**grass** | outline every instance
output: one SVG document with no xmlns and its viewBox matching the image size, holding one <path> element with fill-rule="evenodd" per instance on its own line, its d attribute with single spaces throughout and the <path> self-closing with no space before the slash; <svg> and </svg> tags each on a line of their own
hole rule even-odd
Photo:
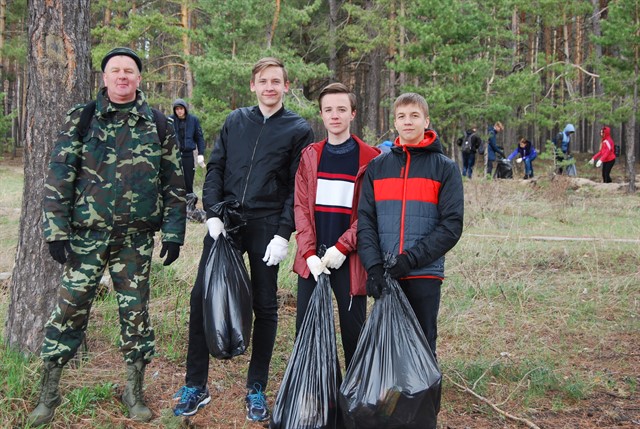
<svg viewBox="0 0 640 429">
<path fill-rule="evenodd" d="M 640 196 L 589 185 L 579 186 L 564 177 L 542 177 L 535 182 L 465 179 L 465 229 L 459 244 L 447 255 L 447 278 L 444 283 L 439 321 L 438 355 L 445 375 L 514 413 L 541 418 L 586 407 L 602 392 L 631 400 L 638 394 L 637 334 L 640 330 L 640 245 L 623 239 L 640 240 Z M 190 289 L 195 278 L 205 231 L 204 225 L 188 223 L 187 241 L 177 262 L 166 268 L 155 258 L 151 274 L 152 288 L 151 316 L 157 339 L 157 370 L 147 376 L 149 386 L 146 393 L 158 417 L 152 424 L 139 427 L 180 427 L 170 414 L 168 401 L 183 376 L 187 342 Z M 130 427 L 117 396 L 123 382 L 124 369 L 116 349 L 119 333 L 116 302 L 112 293 L 96 298 L 88 331 L 90 358 L 62 376 L 65 401 L 56 414 L 56 428 L 81 426 L 89 420 L 92 427 Z M 18 426 L 37 398 L 40 360 L 23 356 L 0 345 L 0 353 L 0 421 L 1 428 Z M 0 271 L 11 271 L 17 238 L 21 190 L 20 170 L 0 166 L 0 255 Z M 290 270 L 294 251 L 292 243 L 287 262 L 281 266 L 280 286 L 282 302 L 278 338 L 271 367 L 270 397 L 274 398 L 291 352 L 295 327 L 295 310 L 287 300 L 295 296 L 296 277 Z M 218 403 L 231 393 L 242 389 L 248 360 L 246 355 L 230 361 L 212 362 L 210 372 L 211 388 Z M 493 413 L 485 405 L 476 406 L 471 398 L 459 395 L 445 379 L 442 419 L 456 428 L 455 419 L 478 410 L 491 422 Z M 223 405 L 216 405 L 207 418 L 221 427 L 243 427 L 242 410 L 225 412 Z M 5 289 L 0 296 L 0 318 L 4 320 L 8 309 L 8 293 Z M 592 239 L 552 241 L 531 238 L 555 236 Z M 476 427 L 502 427 L 498 418 L 493 426 L 470 425 Z M 202 174 L 196 177 L 196 188 L 201 187 Z M 622 174 L 617 164 L 613 176 Z M 536 164 L 537 173 L 546 171 Z"/>
</svg>

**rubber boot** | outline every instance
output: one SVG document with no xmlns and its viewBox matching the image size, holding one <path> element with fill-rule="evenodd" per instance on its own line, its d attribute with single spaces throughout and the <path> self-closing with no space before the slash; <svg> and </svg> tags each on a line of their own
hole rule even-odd
<svg viewBox="0 0 640 429">
<path fill-rule="evenodd" d="M 29 414 L 28 419 L 30 426 L 35 427 L 50 423 L 54 416 L 55 409 L 61 404 L 61 398 L 59 392 L 59 383 L 63 367 L 51 361 L 45 361 L 43 368 L 41 384 L 41 390 L 38 404 L 34 410 Z"/>
<path fill-rule="evenodd" d="M 142 360 L 138 360 L 132 364 L 127 364 L 127 383 L 122 396 L 123 403 L 128 407 L 130 418 L 137 421 L 146 422 L 150 421 L 152 417 L 152 411 L 145 405 L 143 397 L 143 382 L 146 363 Z"/>
</svg>

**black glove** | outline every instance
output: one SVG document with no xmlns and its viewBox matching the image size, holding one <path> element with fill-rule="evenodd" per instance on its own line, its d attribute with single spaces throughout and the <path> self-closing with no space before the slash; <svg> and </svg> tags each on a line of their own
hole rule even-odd
<svg viewBox="0 0 640 429">
<path fill-rule="evenodd" d="M 387 270 L 390 276 L 395 279 L 399 279 L 406 276 L 410 272 L 411 268 L 408 256 L 403 253 L 395 257 L 395 261 L 393 265 L 389 266 Z"/>
<path fill-rule="evenodd" d="M 174 262 L 179 256 L 180 250 L 180 244 L 172 242 L 163 242 L 160 254 L 160 257 L 163 258 L 166 254 L 167 256 L 163 263 L 164 266 L 167 266 Z"/>
<path fill-rule="evenodd" d="M 384 270 L 383 265 L 379 264 L 374 266 L 368 271 L 368 275 L 366 283 L 366 289 L 367 295 L 376 299 L 380 298 L 382 291 L 386 286 L 384 278 Z"/>
<path fill-rule="evenodd" d="M 58 241 L 48 242 L 49 252 L 52 258 L 57 262 L 63 265 L 67 262 L 67 254 L 71 253 L 71 248 L 69 240 L 60 240 Z"/>
</svg>

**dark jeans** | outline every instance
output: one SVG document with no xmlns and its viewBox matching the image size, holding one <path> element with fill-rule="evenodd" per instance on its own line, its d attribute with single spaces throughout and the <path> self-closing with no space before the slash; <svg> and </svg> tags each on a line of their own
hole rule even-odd
<svg viewBox="0 0 640 429">
<path fill-rule="evenodd" d="M 339 270 L 331 270 L 330 280 L 332 289 L 337 302 L 341 335 L 345 359 L 345 370 L 349 366 L 357 345 L 358 338 L 366 317 L 366 296 L 350 296 L 350 277 L 349 263 L 348 258 Z M 307 280 L 299 275 L 298 282 L 296 326 L 296 336 L 302 324 L 312 294 L 316 286 L 316 282 L 311 274 Z"/>
<path fill-rule="evenodd" d="M 188 152 L 181 152 L 182 164 L 186 193 L 193 193 L 193 185 L 195 174 L 195 163 L 193 154 L 193 150 Z"/>
<path fill-rule="evenodd" d="M 525 169 L 525 175 L 529 177 L 529 178 L 533 178 L 534 175 L 532 163 L 532 160 L 527 158 L 528 159 L 524 159 Z"/>
<path fill-rule="evenodd" d="M 488 177 L 494 177 L 492 176 L 493 170 L 493 163 L 494 161 L 487 159 L 486 173 Z"/>
<path fill-rule="evenodd" d="M 612 181 L 610 175 L 610 174 L 615 163 L 615 159 L 612 160 L 607 162 L 602 163 L 602 171 L 603 183 L 611 183 Z"/>
<path fill-rule="evenodd" d="M 271 217 L 249 221 L 234 238 L 239 245 L 242 253 L 247 253 L 249 261 L 253 298 L 254 323 L 252 337 L 252 350 L 247 379 L 246 387 L 251 388 L 258 383 L 264 391 L 267 387 L 269 368 L 276 336 L 278 315 L 277 290 L 278 266 L 267 266 L 262 260 L 266 247 L 277 231 L 279 215 Z M 187 360 L 186 386 L 204 387 L 208 379 L 209 355 L 204 333 L 202 299 L 206 262 L 214 241 L 207 233 L 204 240 L 204 246 L 195 283 L 191 293 L 189 329 L 189 340 Z"/>
<path fill-rule="evenodd" d="M 435 357 L 436 354 L 437 323 L 440 301 L 442 280 L 434 279 L 426 278 L 428 279 L 416 279 L 400 280 L 399 283 L 416 315 L 419 323 L 427 339 L 429 345 Z"/>
<path fill-rule="evenodd" d="M 556 164 L 558 164 L 564 162 L 567 157 L 567 153 L 562 152 L 560 149 L 556 149 Z M 559 167 L 558 166 L 556 171 L 558 175 L 562 175 L 563 173 L 563 167 Z"/>
<path fill-rule="evenodd" d="M 473 167 L 475 163 L 475 153 L 473 152 L 462 152 L 463 165 L 462 176 L 465 176 L 471 179 L 473 170 Z"/>
</svg>

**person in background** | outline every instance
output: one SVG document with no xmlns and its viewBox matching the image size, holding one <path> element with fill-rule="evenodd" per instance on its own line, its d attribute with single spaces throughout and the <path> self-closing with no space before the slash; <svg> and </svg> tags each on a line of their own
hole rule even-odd
<svg viewBox="0 0 640 429">
<path fill-rule="evenodd" d="M 575 128 L 573 124 L 567 124 L 562 132 L 558 133 L 553 142 L 556 148 L 556 163 L 560 163 L 570 159 L 571 149 L 571 137 L 575 132 Z M 559 166 L 557 169 L 557 174 L 562 175 L 563 171 L 563 167 Z"/>
<path fill-rule="evenodd" d="M 461 148 L 463 163 L 462 176 L 471 179 L 476 158 L 476 154 L 482 143 L 481 138 L 476 134 L 477 128 L 473 125 L 471 128 L 466 131 L 464 136 L 458 139 L 457 143 Z"/>
<path fill-rule="evenodd" d="M 196 280 L 191 293 L 189 327 L 189 338 L 185 384 L 173 397 L 179 401 L 174 408 L 174 415 L 191 416 L 212 399 L 207 386 L 209 362 L 209 353 L 205 338 L 202 303 L 206 262 L 214 242 L 222 235 L 227 236 L 223 221 L 213 211 L 213 207 L 224 201 L 238 201 L 245 222 L 234 236 L 241 253 L 247 253 L 251 279 L 254 319 L 251 355 L 247 377 L 245 402 L 248 421 L 267 421 L 270 415 L 265 392 L 267 386 L 269 369 L 277 331 L 278 313 L 277 289 L 279 264 L 287 255 L 290 236 L 295 229 L 293 204 L 295 178 L 301 151 L 313 141 L 313 132 L 309 124 L 298 115 L 284 107 L 284 95 L 289 89 L 288 75 L 283 63 L 275 58 L 267 57 L 258 61 L 252 69 L 250 88 L 257 96 L 258 105 L 234 110 L 226 118 L 207 165 L 207 172 L 203 189 L 203 205 L 207 215 L 207 230 Z"/>
<path fill-rule="evenodd" d="M 297 249 L 293 269 L 298 275 L 296 333 L 300 329 L 312 294 L 316 286 L 318 277 L 322 272 L 330 275 L 330 281 L 338 306 L 340 328 L 346 369 L 351 361 L 366 314 L 366 273 L 356 251 L 357 209 L 362 177 L 369 161 L 379 155 L 381 151 L 364 143 L 360 138 L 350 133 L 350 126 L 356 114 L 356 97 L 343 83 L 331 83 L 322 89 L 318 98 L 320 112 L 328 137 L 307 147 L 302 153 L 299 167 L 296 175 L 294 207 Z M 322 259 L 317 255 L 323 245 L 327 249 Z"/>
<path fill-rule="evenodd" d="M 486 174 L 488 178 L 492 177 L 493 173 L 493 163 L 496 159 L 496 153 L 501 155 L 504 159 L 505 155 L 504 152 L 497 144 L 497 140 L 496 135 L 504 130 L 504 128 L 501 122 L 497 122 L 492 126 L 488 126 L 488 134 L 487 149 L 486 151 L 487 155 L 487 159 Z"/>
<path fill-rule="evenodd" d="M 197 163 L 201 168 L 205 168 L 204 157 L 205 143 L 201 127 L 198 118 L 192 114 L 188 112 L 188 107 L 186 102 L 181 99 L 176 99 L 173 104 L 173 115 L 171 115 L 174 125 L 176 138 L 181 154 L 184 173 L 186 190 L 187 194 L 193 194 L 193 185 L 195 174 L 195 167 L 194 156 L 196 156 Z M 193 152 L 197 151 L 197 155 Z"/>
<path fill-rule="evenodd" d="M 610 175 L 612 169 L 615 163 L 616 158 L 614 148 L 614 143 L 610 134 L 610 127 L 605 126 L 600 130 L 601 139 L 600 150 L 590 159 L 589 164 L 593 165 L 596 161 L 596 167 L 602 167 L 602 173 L 603 183 L 611 183 L 612 181 Z"/>
<path fill-rule="evenodd" d="M 376 146 L 378 148 L 384 153 L 389 152 L 392 146 L 392 142 L 388 140 L 386 140 Z"/>
<path fill-rule="evenodd" d="M 521 163 L 524 162 L 525 166 L 525 174 L 523 178 L 525 180 L 532 178 L 534 175 L 532 162 L 537 158 L 537 152 L 530 141 L 523 137 L 520 137 L 518 146 L 508 157 L 509 160 L 513 160 L 515 158 L 517 163 Z"/>
<path fill-rule="evenodd" d="M 463 227 L 464 201 L 462 178 L 457 164 L 443 153 L 442 146 L 435 131 L 429 128 L 430 122 L 427 101 L 416 93 L 405 93 L 396 99 L 394 105 L 395 126 L 399 134 L 390 153 L 376 158 L 370 162 L 364 177 L 358 209 L 357 247 L 359 256 L 368 274 L 366 286 L 367 294 L 377 299 L 385 288 L 384 271 L 384 259 L 386 254 L 395 255 L 395 260 L 387 269 L 390 276 L 397 279 L 415 313 L 435 357 L 436 352 L 437 324 L 446 253 L 453 248 L 461 237 Z"/>
<path fill-rule="evenodd" d="M 150 274 L 155 231 L 161 230 L 164 265 L 169 265 L 178 258 L 186 227 L 186 206 L 183 174 L 171 122 L 159 112 L 151 109 L 139 87 L 141 81 L 142 61 L 130 48 L 120 47 L 109 51 L 101 62 L 104 87 L 99 91 L 89 123 L 89 132 L 81 139 L 79 127 L 86 105 L 77 106 L 70 111 L 52 153 L 45 185 L 43 207 L 43 230 L 52 258 L 65 267 L 58 292 L 57 304 L 45 326 L 45 336 L 40 354 L 44 362 L 41 391 L 38 404 L 28 418 L 30 428 L 50 423 L 61 400 L 58 388 L 62 369 L 75 354 L 83 339 L 89 318 L 90 309 L 104 271 L 108 266 L 117 298 L 120 324 L 120 350 L 123 354 L 127 369 L 127 381 L 122 398 L 132 419 L 146 422 L 152 418 L 152 411 L 144 404 L 143 383 L 145 368 L 154 356 L 155 340 L 149 317 Z M 166 127 L 165 138 L 160 142 L 157 122 L 159 118 Z"/>
</svg>

